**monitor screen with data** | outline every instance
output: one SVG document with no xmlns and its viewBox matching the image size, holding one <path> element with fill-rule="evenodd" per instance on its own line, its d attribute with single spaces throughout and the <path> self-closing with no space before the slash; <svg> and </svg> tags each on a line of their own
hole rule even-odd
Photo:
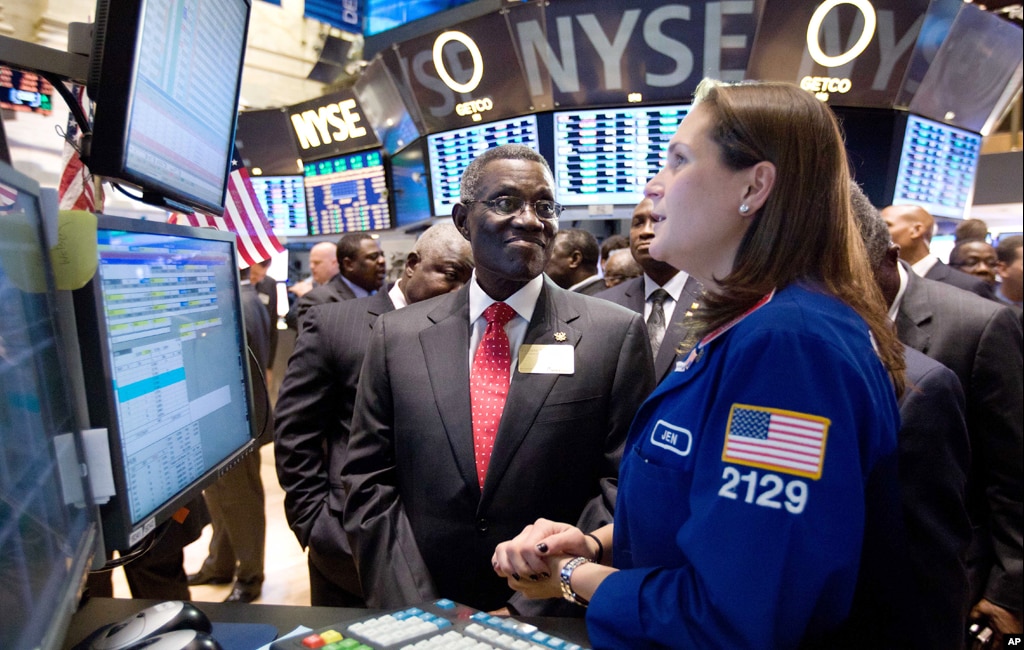
<svg viewBox="0 0 1024 650">
<path fill-rule="evenodd" d="M 478 125 L 428 136 L 427 140 L 430 183 L 434 216 L 446 216 L 451 214 L 452 207 L 459 201 L 462 174 L 471 161 L 481 152 L 492 147 L 512 143 L 523 144 L 538 151 L 538 124 L 536 115 L 525 116 Z"/>
<path fill-rule="evenodd" d="M 251 176 L 250 178 L 254 192 L 276 236 L 308 236 L 305 189 L 303 176 Z"/>
<path fill-rule="evenodd" d="M 84 458 L 76 417 L 75 393 L 67 364 L 67 339 L 59 315 L 43 223 L 47 211 L 36 183 L 0 161 L 0 297 L 3 307 L 0 323 L 0 539 L 0 648 L 62 648 L 68 624 L 81 598 L 83 582 L 97 548 L 98 521 L 83 474 Z M 56 218 L 55 196 L 48 216 Z"/>
<path fill-rule="evenodd" d="M 393 225 L 389 198 L 388 177 L 382 149 L 374 149 L 304 163 L 304 167 L 308 234 L 312 236 L 387 229 Z"/>
<path fill-rule="evenodd" d="M 74 295 L 91 425 L 108 428 L 116 496 L 100 509 L 108 548 L 124 549 L 135 545 L 225 471 L 240 456 L 252 451 L 256 431 L 235 249 L 235 235 L 220 231 L 100 215 L 97 234 L 98 268 L 93 279 Z"/>
<path fill-rule="evenodd" d="M 688 105 L 677 105 L 565 111 L 554 113 L 554 169 L 558 201 L 564 205 L 634 205 L 642 199 L 644 186 L 664 164 L 668 142 L 689 110 Z"/>
<path fill-rule="evenodd" d="M 976 175 L 981 153 L 982 136 L 972 132 L 908 113 L 896 178 L 892 204 L 917 204 L 936 217 L 963 218 L 973 196 Z"/>
</svg>

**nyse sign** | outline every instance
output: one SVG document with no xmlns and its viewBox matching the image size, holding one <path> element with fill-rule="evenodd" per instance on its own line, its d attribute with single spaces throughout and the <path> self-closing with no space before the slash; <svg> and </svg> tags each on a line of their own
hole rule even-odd
<svg viewBox="0 0 1024 650">
<path fill-rule="evenodd" d="M 493 119 L 542 110 L 609 103 L 622 104 L 638 92 L 647 101 L 685 100 L 704 76 L 733 80 L 743 79 L 756 22 L 754 0 L 732 0 L 720 2 L 666 2 L 659 5 L 648 0 L 605 0 L 546 4 L 542 11 L 531 3 L 462 23 L 457 29 L 401 43 L 392 50 L 403 77 L 407 80 L 429 131 L 464 125 L 470 120 Z"/>
<path fill-rule="evenodd" d="M 310 159 L 374 146 L 378 143 L 372 131 L 366 127 L 366 122 L 354 96 L 346 93 L 338 93 L 289 107 L 288 114 L 302 159 Z"/>
</svg>

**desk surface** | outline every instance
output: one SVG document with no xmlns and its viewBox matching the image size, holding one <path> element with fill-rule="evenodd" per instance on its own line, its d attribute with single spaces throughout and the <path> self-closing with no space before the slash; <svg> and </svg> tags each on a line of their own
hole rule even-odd
<svg viewBox="0 0 1024 650">
<path fill-rule="evenodd" d="M 275 626 L 281 636 L 301 625 L 316 629 L 344 621 L 358 619 L 379 610 L 231 603 L 195 602 L 194 605 L 206 614 L 212 622 L 227 623 L 261 623 Z M 65 641 L 64 648 L 72 648 L 98 628 L 119 621 L 161 601 L 142 599 L 91 598 L 81 606 L 72 619 Z M 532 623 L 547 631 L 570 641 L 584 645 L 588 643 L 584 620 L 578 619 L 515 617 L 519 620 Z"/>
</svg>

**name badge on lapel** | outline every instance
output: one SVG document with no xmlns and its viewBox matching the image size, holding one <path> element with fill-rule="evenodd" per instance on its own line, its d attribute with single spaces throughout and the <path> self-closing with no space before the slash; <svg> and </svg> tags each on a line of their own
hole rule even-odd
<svg viewBox="0 0 1024 650">
<path fill-rule="evenodd" d="M 520 373 L 545 374 L 574 374 L 574 347 L 569 344 L 524 344 L 520 347 L 519 354 L 518 369 Z"/>
</svg>

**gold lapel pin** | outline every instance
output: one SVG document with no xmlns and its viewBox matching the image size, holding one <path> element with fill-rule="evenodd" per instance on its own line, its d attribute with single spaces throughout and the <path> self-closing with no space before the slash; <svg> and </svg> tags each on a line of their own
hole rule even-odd
<svg viewBox="0 0 1024 650">
<path fill-rule="evenodd" d="M 559 331 L 559 332 L 554 333 L 554 339 L 559 342 L 564 342 L 567 340 L 567 336 L 565 332 L 563 332 Z"/>
</svg>

